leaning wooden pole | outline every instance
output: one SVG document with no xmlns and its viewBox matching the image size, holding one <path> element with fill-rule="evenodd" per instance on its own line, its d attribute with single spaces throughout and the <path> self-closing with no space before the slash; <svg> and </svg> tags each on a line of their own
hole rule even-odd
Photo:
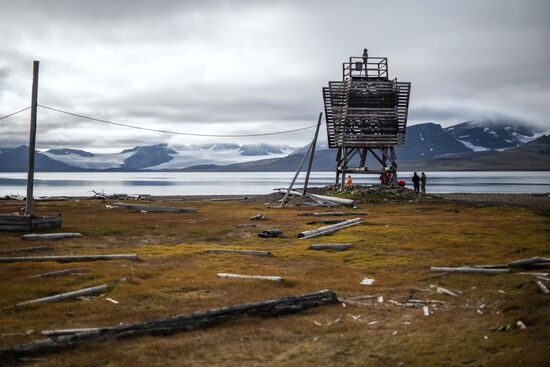
<svg viewBox="0 0 550 367">
<path fill-rule="evenodd" d="M 311 152 L 313 141 L 309 146 L 307 151 L 303 157 L 295 174 L 291 183 L 286 191 L 285 195 L 281 202 L 280 207 L 283 207 L 286 202 L 288 199 L 290 193 L 295 183 L 295 182 L 299 175 L 301 171 L 307 157 Z"/>
<path fill-rule="evenodd" d="M 319 112 L 318 122 L 314 138 L 312 144 L 312 148 L 310 154 L 308 168 L 304 184 L 303 195 L 301 199 L 302 200 L 305 195 L 306 195 L 311 171 L 313 163 L 314 155 L 319 131 L 322 119 L 323 112 Z"/>
<path fill-rule="evenodd" d="M 34 179 L 35 159 L 36 127 L 38 99 L 38 89 L 39 67 L 39 61 L 33 61 L 33 74 L 32 97 L 31 110 L 30 133 L 29 143 L 28 166 L 27 188 L 25 216 L 32 216 L 33 206 L 33 189 Z"/>
</svg>

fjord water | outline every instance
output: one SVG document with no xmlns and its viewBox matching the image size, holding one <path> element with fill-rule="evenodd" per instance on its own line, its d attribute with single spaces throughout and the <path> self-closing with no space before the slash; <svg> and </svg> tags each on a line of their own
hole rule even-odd
<svg viewBox="0 0 550 367">
<path fill-rule="evenodd" d="M 267 194 L 273 192 L 273 188 L 282 188 L 288 186 L 294 174 L 293 172 L 84 172 L 80 173 L 68 172 L 54 172 L 42 173 L 38 172 L 35 176 L 35 196 L 90 196 L 93 190 L 110 194 L 117 193 L 163 195 L 226 195 Z M 550 172 L 427 172 L 427 191 L 434 193 L 543 193 L 550 192 Z M 26 173 L 0 173 L 0 195 L 15 194 L 24 195 L 26 191 Z M 313 172 L 310 181 L 310 186 L 322 186 L 334 183 L 334 172 Z M 378 183 L 377 176 L 353 175 L 354 184 L 371 184 Z M 411 187 L 412 172 L 399 172 L 399 178 L 407 181 L 407 187 Z M 304 178 L 302 173 L 294 187 L 299 187 L 303 184 Z"/>
</svg>

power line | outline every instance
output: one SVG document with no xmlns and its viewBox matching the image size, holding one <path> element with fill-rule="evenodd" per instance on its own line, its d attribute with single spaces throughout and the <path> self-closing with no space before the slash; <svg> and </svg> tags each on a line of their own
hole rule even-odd
<svg viewBox="0 0 550 367">
<path fill-rule="evenodd" d="M 31 106 L 24 108 L 15 112 L 9 114 L 2 117 L 0 117 L 0 120 L 2 120 L 17 114 L 25 111 L 31 108 Z"/>
<path fill-rule="evenodd" d="M 153 129 L 122 123 L 110 121 L 67 111 L 42 105 L 37 105 L 42 108 L 65 114 L 80 118 L 117 126 L 141 130 L 170 134 L 204 137 L 251 137 L 275 135 L 301 131 L 316 127 L 316 124 L 300 128 L 275 132 L 251 134 L 205 134 L 182 132 L 167 130 Z"/>
</svg>

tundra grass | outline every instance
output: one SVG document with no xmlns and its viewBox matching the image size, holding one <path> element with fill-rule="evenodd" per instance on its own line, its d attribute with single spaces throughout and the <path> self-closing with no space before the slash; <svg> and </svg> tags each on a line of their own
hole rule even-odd
<svg viewBox="0 0 550 367">
<path fill-rule="evenodd" d="M 312 218 L 297 215 L 312 209 L 304 208 L 269 209 L 262 203 L 188 201 L 169 204 L 198 208 L 198 213 L 143 213 L 107 208 L 106 202 L 90 200 L 34 203 L 39 214 L 63 212 L 64 218 L 63 231 L 83 233 L 83 237 L 43 243 L 54 248 L 47 255 L 107 254 L 136 252 L 140 261 L 124 260 L 62 264 L 53 262 L 0 264 L 0 307 L 7 307 L 22 301 L 106 283 L 111 287 L 103 296 L 0 311 L 0 348 L 40 339 L 40 330 L 104 326 L 141 321 L 235 304 L 329 288 L 345 299 L 366 294 L 384 297 L 384 303 L 368 299 L 363 306 L 344 304 L 322 307 L 294 315 L 274 318 L 248 317 L 207 329 L 163 337 L 145 337 L 87 344 L 72 350 L 45 356 L 46 360 L 33 362 L 39 366 L 124 366 L 128 365 L 167 366 L 225 365 L 232 366 L 304 366 L 345 364 L 351 366 L 417 366 L 464 365 L 487 366 L 545 365 L 550 355 L 550 297 L 538 292 L 532 276 L 516 274 L 488 275 L 449 275 L 431 278 L 430 266 L 451 266 L 501 263 L 533 256 L 550 256 L 549 217 L 526 208 L 487 205 L 483 207 L 440 201 L 387 204 L 362 204 L 357 210 L 368 212 L 364 223 L 326 236 L 303 240 L 297 238 L 297 232 L 317 227 L 305 224 Z M 446 301 L 426 318 L 421 309 L 398 306 L 387 301 L 404 302 L 411 297 Z M 216 278 L 218 272 L 281 276 L 286 280 L 281 283 Z M 223 248 L 268 250 L 274 255 L 269 257 L 228 254 L 205 254 L 206 248 Z M 74 267 L 86 267 L 90 272 L 53 278 L 27 279 L 31 275 Z M 307 250 L 311 243 L 353 243 L 352 249 L 340 252 Z M 0 249 L 28 246 L 17 233 L 2 232 L 0 236 Z M 285 238 L 261 239 L 256 234 L 269 227 L 284 230 Z M 255 222 L 257 227 L 235 228 L 256 213 L 264 213 L 266 220 Z M 490 331 L 495 327 L 515 324 L 520 320 L 528 327 L 524 330 L 515 327 L 505 332 Z M 435 293 L 437 285 L 460 293 L 456 298 Z M 13 212 L 16 207 L 0 201 L 0 212 Z M 358 284 L 365 277 L 376 279 L 372 287 Z M 120 303 L 108 302 L 107 296 Z"/>
</svg>

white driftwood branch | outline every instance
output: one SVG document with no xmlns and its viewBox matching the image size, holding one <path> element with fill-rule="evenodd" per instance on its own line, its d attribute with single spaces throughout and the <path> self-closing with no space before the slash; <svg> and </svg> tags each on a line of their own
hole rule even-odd
<svg viewBox="0 0 550 367">
<path fill-rule="evenodd" d="M 68 238 L 80 237 L 83 236 L 79 233 L 48 233 L 46 234 L 26 234 L 21 237 L 22 240 L 38 241 L 39 240 L 58 240 Z"/>
<path fill-rule="evenodd" d="M 359 215 L 359 216 L 363 215 L 367 215 L 367 213 L 365 212 L 314 212 L 312 213 L 301 213 L 297 215 L 302 216 L 312 216 L 316 217 L 325 216 L 340 216 L 355 215 Z"/>
<path fill-rule="evenodd" d="M 279 276 L 272 276 L 250 275 L 245 275 L 226 273 L 218 273 L 217 276 L 221 278 L 236 279 L 252 279 L 265 280 L 279 282 L 283 281 L 283 278 Z"/>
<path fill-rule="evenodd" d="M 322 195 L 312 194 L 308 194 L 306 195 L 312 199 L 315 199 L 313 198 L 326 202 L 330 202 L 343 205 L 354 207 L 355 205 L 355 201 L 353 200 L 335 197 Z"/>
<path fill-rule="evenodd" d="M 535 282 L 540 290 L 545 294 L 550 294 L 550 290 L 541 282 L 543 281 L 537 280 Z"/>
<path fill-rule="evenodd" d="M 508 269 L 488 269 L 472 267 L 432 267 L 429 269 L 433 272 L 445 272 L 452 273 L 450 272 L 459 273 L 469 273 L 490 274 L 497 274 L 508 273 L 511 271 Z"/>
<path fill-rule="evenodd" d="M 103 285 L 92 287 L 70 292 L 55 295 L 47 297 L 40 298 L 19 303 L 14 306 L 19 307 L 41 303 L 56 302 L 64 300 L 71 299 L 83 296 L 87 296 L 92 295 L 103 292 L 108 289 L 108 284 L 103 284 Z"/>
<path fill-rule="evenodd" d="M 301 232 L 298 234 L 298 238 L 305 239 L 315 237 L 332 233 L 344 228 L 345 228 L 359 224 L 364 221 L 360 218 L 355 218 L 337 224 L 321 227 L 317 229 Z"/>
</svg>

